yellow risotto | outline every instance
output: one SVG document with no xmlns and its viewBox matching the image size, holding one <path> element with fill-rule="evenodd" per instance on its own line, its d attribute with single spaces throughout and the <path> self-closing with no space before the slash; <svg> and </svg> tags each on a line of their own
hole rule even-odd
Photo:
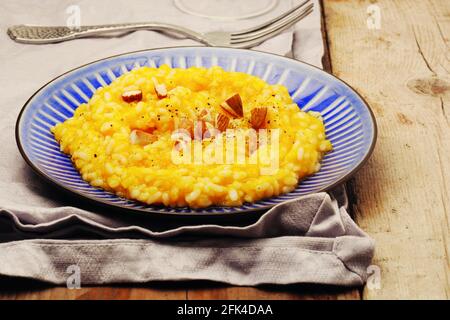
<svg viewBox="0 0 450 320">
<path fill-rule="evenodd" d="M 55 138 L 60 144 L 61 150 L 69 155 L 84 179 L 92 185 L 115 193 L 119 196 L 140 201 L 144 203 L 178 207 L 183 206 L 198 208 L 214 205 L 235 206 L 292 191 L 301 179 L 318 171 L 322 156 L 333 147 L 326 138 L 324 125 L 319 115 L 313 112 L 302 112 L 292 100 L 286 88 L 281 85 L 270 85 L 257 77 L 238 72 L 227 72 L 219 67 L 179 69 L 164 65 L 158 68 L 142 67 L 125 74 L 115 80 L 108 86 L 98 89 L 88 103 L 80 105 L 72 117 L 52 128 Z"/>
</svg>

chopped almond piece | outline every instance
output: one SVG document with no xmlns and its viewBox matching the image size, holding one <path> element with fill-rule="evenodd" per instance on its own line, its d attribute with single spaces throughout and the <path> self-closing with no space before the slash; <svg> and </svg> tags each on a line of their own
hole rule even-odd
<svg viewBox="0 0 450 320">
<path fill-rule="evenodd" d="M 167 97 L 167 89 L 165 85 L 166 84 L 159 84 L 156 78 L 152 78 L 152 79 L 154 86 L 155 91 L 159 99 L 163 99 L 163 98 Z"/>
<path fill-rule="evenodd" d="M 205 121 L 201 120 L 197 121 L 196 122 L 194 128 L 194 134 L 193 138 L 196 140 L 202 140 L 206 131 L 207 131 L 207 126 Z"/>
<path fill-rule="evenodd" d="M 140 90 L 130 90 L 122 93 L 122 96 L 121 94 L 123 101 L 124 101 L 128 103 L 141 101 L 142 99 L 142 91 Z"/>
<path fill-rule="evenodd" d="M 174 148 L 176 151 L 180 151 L 185 149 L 187 145 L 187 143 L 183 140 L 176 140 L 174 144 Z"/>
<path fill-rule="evenodd" d="M 205 131 L 203 139 L 210 139 L 214 138 L 220 134 L 221 133 L 217 128 L 211 127 L 213 128 L 208 128 L 206 132 Z"/>
<path fill-rule="evenodd" d="M 250 121 L 251 125 L 254 129 L 260 129 L 265 127 L 265 125 L 267 114 L 267 108 L 265 107 L 258 107 L 260 108 L 255 108 L 251 110 L 251 117 Z"/>
<path fill-rule="evenodd" d="M 179 123 L 178 128 L 174 133 L 176 135 L 171 137 L 176 139 L 174 146 L 175 150 L 180 151 L 186 148 L 187 144 L 192 138 L 194 133 L 193 122 L 190 120 L 182 117 Z"/>
<path fill-rule="evenodd" d="M 157 136 L 146 132 L 141 130 L 136 129 L 131 132 L 130 136 L 130 140 L 132 144 L 138 144 L 144 146 L 154 142 L 157 141 Z"/>
<path fill-rule="evenodd" d="M 186 130 L 191 137 L 193 137 L 194 133 L 194 125 L 193 121 L 190 120 L 186 118 L 181 118 L 179 122 L 178 127 L 179 129 Z"/>
<path fill-rule="evenodd" d="M 211 130 L 215 129 L 214 125 L 210 122 L 205 122 L 206 128 L 207 130 Z"/>
<path fill-rule="evenodd" d="M 242 118 L 243 116 L 243 109 L 242 102 L 241 98 L 239 94 L 235 94 L 229 98 L 224 102 L 220 105 L 224 111 L 228 114 L 233 118 Z"/>
<path fill-rule="evenodd" d="M 216 124 L 218 130 L 222 132 L 226 130 L 228 127 L 230 121 L 229 117 L 223 114 L 219 113 L 217 117 Z"/>
<path fill-rule="evenodd" d="M 149 128 L 142 129 L 138 129 L 136 130 L 140 130 L 150 134 L 154 134 L 153 133 L 156 129 L 156 127 L 147 127 Z"/>
<path fill-rule="evenodd" d="M 201 120 L 208 122 L 212 122 L 212 117 L 210 111 L 206 109 L 202 109 L 202 110 L 199 114 L 198 118 Z"/>
</svg>

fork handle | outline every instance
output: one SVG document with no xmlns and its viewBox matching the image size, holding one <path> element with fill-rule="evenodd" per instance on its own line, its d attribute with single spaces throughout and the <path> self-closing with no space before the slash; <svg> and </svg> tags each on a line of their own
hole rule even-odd
<svg viewBox="0 0 450 320">
<path fill-rule="evenodd" d="M 18 25 L 8 28 L 8 34 L 12 40 L 22 43 L 33 44 L 45 44 L 66 41 L 81 38 L 114 33 L 119 33 L 130 32 L 140 30 L 152 30 L 166 32 L 171 32 L 179 34 L 200 42 L 205 43 L 205 41 L 201 34 L 179 26 L 162 23 L 150 23 L 134 23 L 112 24 L 86 26 L 82 26 L 78 28 L 71 28 L 64 26 L 44 26 Z"/>
</svg>

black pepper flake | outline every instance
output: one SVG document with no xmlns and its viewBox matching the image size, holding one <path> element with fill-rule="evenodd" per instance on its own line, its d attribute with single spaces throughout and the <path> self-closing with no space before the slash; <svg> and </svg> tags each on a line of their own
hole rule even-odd
<svg viewBox="0 0 450 320">
<path fill-rule="evenodd" d="M 94 157 L 97 158 L 97 154 L 94 154 Z"/>
</svg>

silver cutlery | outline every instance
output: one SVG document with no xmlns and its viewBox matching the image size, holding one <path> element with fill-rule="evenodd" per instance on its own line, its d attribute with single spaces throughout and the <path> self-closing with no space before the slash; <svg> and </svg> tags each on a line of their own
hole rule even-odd
<svg viewBox="0 0 450 320">
<path fill-rule="evenodd" d="M 308 15 L 313 11 L 313 4 L 309 0 L 305 0 L 304 2 L 279 16 L 269 21 L 255 27 L 240 31 L 227 32 L 223 31 L 208 32 L 203 34 L 179 26 L 163 23 L 132 23 L 86 26 L 82 26 L 78 28 L 72 28 L 65 26 L 43 26 L 19 25 L 10 27 L 7 32 L 11 39 L 17 42 L 29 44 L 46 44 L 72 40 L 80 38 L 103 36 L 116 36 L 121 34 L 139 30 L 152 30 L 182 35 L 210 46 L 220 46 L 236 48 L 248 48 L 253 47 L 282 32 L 296 23 Z"/>
</svg>

